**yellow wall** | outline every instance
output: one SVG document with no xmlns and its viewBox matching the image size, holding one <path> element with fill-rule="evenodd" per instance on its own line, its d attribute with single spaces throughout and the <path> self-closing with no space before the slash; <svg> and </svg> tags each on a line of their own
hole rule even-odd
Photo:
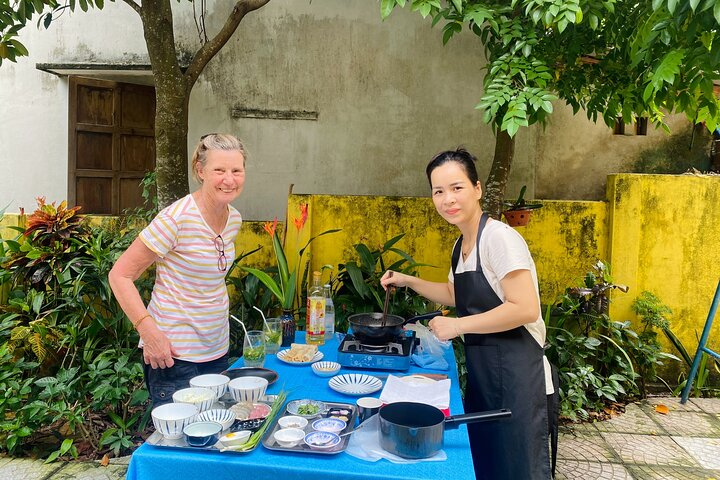
<svg viewBox="0 0 720 480">
<path fill-rule="evenodd" d="M 672 309 L 671 328 L 692 355 L 697 347 L 696 333 L 701 334 L 720 275 L 720 175 L 655 175 L 623 174 L 608 176 L 609 222 L 612 232 L 610 239 L 609 252 L 614 280 L 630 287 L 628 294 L 615 295 L 611 312 L 613 318 L 621 319 L 634 318 L 630 306 L 638 294 L 645 290 L 651 291 Z M 720 330 L 716 327 L 711 334 L 709 346 L 715 350 L 720 350 Z"/>
<path fill-rule="evenodd" d="M 342 228 L 341 232 L 321 237 L 313 241 L 308 250 L 312 250 L 311 266 L 316 270 L 326 264 L 335 265 L 358 257 L 352 246 L 359 242 L 378 247 L 394 236 L 403 233 L 407 235 L 395 246 L 408 253 L 418 262 L 435 266 L 420 268 L 422 278 L 434 281 L 445 281 L 450 267 L 451 248 L 460 233 L 439 216 L 429 198 L 307 195 L 290 195 L 287 208 L 290 213 L 287 251 L 296 251 L 297 236 L 292 219 L 303 202 L 309 205 L 308 223 L 300 233 L 303 246 L 310 236 L 329 229 Z M 527 241 L 537 266 L 543 303 L 551 302 L 568 286 L 575 283 L 597 260 L 607 258 L 606 202 L 583 202 L 547 201 L 542 209 L 534 211 L 532 219 L 527 227 L 518 228 Z"/>
</svg>

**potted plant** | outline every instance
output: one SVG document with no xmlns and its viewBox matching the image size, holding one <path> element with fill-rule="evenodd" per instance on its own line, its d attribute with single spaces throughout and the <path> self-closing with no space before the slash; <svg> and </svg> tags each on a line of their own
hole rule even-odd
<svg viewBox="0 0 720 480">
<path fill-rule="evenodd" d="M 526 187 L 524 184 L 520 191 L 518 198 L 514 201 L 510 202 L 510 201 L 503 202 L 503 205 L 507 207 L 502 213 L 508 224 L 513 227 L 524 226 L 529 222 L 531 211 L 542 207 L 542 204 L 538 203 L 529 203 L 525 201 L 524 196 L 526 191 Z"/>
</svg>

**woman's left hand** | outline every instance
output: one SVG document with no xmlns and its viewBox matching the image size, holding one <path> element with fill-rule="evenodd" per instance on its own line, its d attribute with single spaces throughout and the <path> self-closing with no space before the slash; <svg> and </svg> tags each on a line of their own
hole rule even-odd
<svg viewBox="0 0 720 480">
<path fill-rule="evenodd" d="M 429 327 L 432 332 L 439 340 L 443 341 L 450 340 L 458 336 L 457 325 L 456 323 L 459 319 L 442 316 L 435 316 L 429 323 Z"/>
</svg>

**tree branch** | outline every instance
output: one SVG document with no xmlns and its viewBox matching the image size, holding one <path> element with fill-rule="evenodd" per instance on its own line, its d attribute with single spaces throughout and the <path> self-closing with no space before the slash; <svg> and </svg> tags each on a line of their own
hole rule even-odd
<svg viewBox="0 0 720 480">
<path fill-rule="evenodd" d="M 132 9 L 136 11 L 136 13 L 140 14 L 141 9 L 140 5 L 139 5 L 132 0 L 123 0 L 124 2 L 125 3 L 129 5 Z"/>
<path fill-rule="evenodd" d="M 185 74 L 187 78 L 187 88 L 191 89 L 200 74 L 209 62 L 224 46 L 229 40 L 237 29 L 240 23 L 246 14 L 262 7 L 267 4 L 270 0 L 239 0 L 235 5 L 232 11 L 221 30 L 213 38 L 200 48 L 193 58 Z M 127 2 L 131 0 L 123 0 Z"/>
</svg>

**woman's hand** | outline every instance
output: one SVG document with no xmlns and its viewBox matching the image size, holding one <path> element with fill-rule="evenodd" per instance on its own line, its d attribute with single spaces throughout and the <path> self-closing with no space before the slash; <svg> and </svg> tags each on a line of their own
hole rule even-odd
<svg viewBox="0 0 720 480">
<path fill-rule="evenodd" d="M 158 368 L 162 369 L 171 367 L 175 364 L 173 357 L 178 355 L 172 344 L 164 333 L 158 329 L 153 320 L 149 322 L 144 322 L 139 328 L 139 332 L 144 344 L 143 349 L 143 354 L 144 362 L 149 365 L 154 369 Z"/>
<path fill-rule="evenodd" d="M 405 274 L 388 270 L 381 278 L 380 282 L 384 289 L 387 290 L 388 286 L 392 286 L 399 287 L 409 286 L 410 281 L 416 278 Z"/>
<path fill-rule="evenodd" d="M 430 320 L 428 325 L 431 331 L 439 340 L 443 341 L 450 340 L 460 335 L 460 331 L 458 329 L 458 325 L 459 319 L 450 317 L 441 316 L 437 316 Z"/>
</svg>

